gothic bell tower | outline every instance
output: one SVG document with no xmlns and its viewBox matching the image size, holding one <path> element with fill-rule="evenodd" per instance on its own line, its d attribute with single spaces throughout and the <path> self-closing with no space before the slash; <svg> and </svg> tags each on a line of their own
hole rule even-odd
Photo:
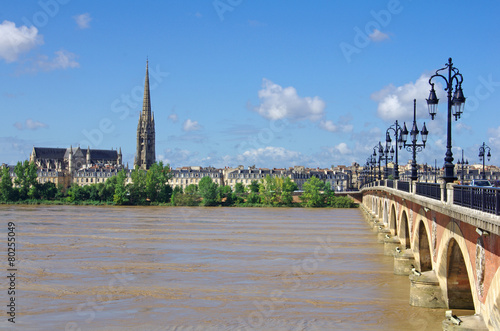
<svg viewBox="0 0 500 331">
<path fill-rule="evenodd" d="M 144 89 L 143 106 L 140 116 L 137 129 L 137 149 L 134 163 L 134 167 L 137 166 L 141 169 L 147 170 L 156 161 L 155 156 L 155 130 L 154 115 L 151 110 L 148 67 L 148 62 L 147 60 L 145 83 Z"/>
</svg>

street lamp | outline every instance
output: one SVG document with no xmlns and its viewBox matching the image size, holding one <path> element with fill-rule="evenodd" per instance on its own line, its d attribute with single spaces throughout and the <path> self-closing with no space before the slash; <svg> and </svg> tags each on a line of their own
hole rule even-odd
<svg viewBox="0 0 500 331">
<path fill-rule="evenodd" d="M 384 153 L 380 140 L 378 144 L 374 146 L 373 151 L 374 149 L 373 155 L 375 163 L 375 165 L 378 165 L 378 179 L 381 180 L 382 178 L 380 166 L 381 160 L 383 156 L 383 151 Z M 378 154 L 377 156 L 377 152 L 378 150 Z"/>
<path fill-rule="evenodd" d="M 468 160 L 464 160 L 464 151 L 462 148 L 462 158 L 457 161 L 457 164 L 461 166 L 461 185 L 464 185 L 464 165 L 468 165 Z"/>
<path fill-rule="evenodd" d="M 371 182 L 372 180 L 372 156 L 370 155 L 367 159 L 366 165 L 368 172 L 368 182 Z"/>
<path fill-rule="evenodd" d="M 435 159 L 434 172 L 434 183 L 437 183 L 437 170 L 438 172 L 437 165 L 437 159 Z"/>
<path fill-rule="evenodd" d="M 394 150 L 391 145 L 391 147 L 390 151 L 387 145 L 386 146 L 384 151 L 384 149 L 380 142 L 379 143 L 379 153 L 385 160 L 384 179 L 388 179 L 388 162 L 393 160 L 394 152 Z"/>
<path fill-rule="evenodd" d="M 487 150 L 487 156 L 489 162 L 491 158 L 491 148 L 488 146 L 483 142 L 482 146 L 480 146 L 479 151 L 479 155 L 480 161 L 484 162 L 483 163 L 483 166 L 482 179 L 486 179 L 485 168 L 485 154 Z"/>
<path fill-rule="evenodd" d="M 440 77 L 444 79 L 446 83 L 445 91 L 447 91 L 448 108 L 447 117 L 447 148 L 444 160 L 445 162 L 444 167 L 445 172 L 442 178 L 446 183 L 453 182 L 456 178 L 454 175 L 453 156 L 452 149 L 452 115 L 454 116 L 456 121 L 460 117 L 463 112 L 465 100 L 462 88 L 463 77 L 457 68 L 453 67 L 452 59 L 450 58 L 444 68 L 437 70 L 435 74 L 429 78 L 429 82 L 431 89 L 427 102 L 432 121 L 437 113 L 438 99 L 431 79 L 436 77 Z M 448 78 L 439 73 L 440 71 L 448 69 Z M 452 98 L 453 84 L 455 82 L 455 91 Z"/>
<path fill-rule="evenodd" d="M 396 119 L 395 124 L 394 124 L 389 127 L 386 131 L 386 150 L 390 150 L 391 158 L 395 157 L 394 158 L 394 179 L 399 181 L 399 175 L 398 154 L 398 150 L 402 148 L 404 144 L 404 141 L 407 141 L 405 136 L 403 140 L 403 130 Z M 389 131 L 393 131 L 395 138 L 395 142 L 396 146 L 395 150 L 392 146 L 392 140 Z M 406 134 L 407 136 L 407 129 Z"/>
<path fill-rule="evenodd" d="M 415 182 L 418 178 L 416 158 L 416 153 L 422 151 L 425 147 L 427 139 L 428 133 L 429 133 L 424 122 L 424 124 L 421 133 L 418 129 L 416 121 L 416 99 L 414 99 L 414 103 L 413 122 L 412 129 L 410 133 L 411 139 L 411 143 L 409 144 L 406 143 L 406 139 L 404 139 L 404 147 L 408 150 L 406 151 L 412 152 L 411 175 L 411 180 Z M 419 132 L 422 137 L 422 144 L 417 144 L 418 136 Z M 407 135 L 408 133 L 406 128 L 406 124 L 404 122 L 403 136 Z"/>
</svg>

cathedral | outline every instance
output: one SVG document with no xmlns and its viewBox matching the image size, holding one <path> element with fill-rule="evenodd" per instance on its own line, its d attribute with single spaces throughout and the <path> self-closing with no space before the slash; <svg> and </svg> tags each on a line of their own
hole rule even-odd
<svg viewBox="0 0 500 331">
<path fill-rule="evenodd" d="M 109 177 L 117 174 L 120 170 L 125 168 L 123 164 L 123 159 L 121 149 L 117 150 L 104 150 L 87 148 L 81 150 L 79 146 L 75 148 L 71 147 L 67 148 L 56 148 L 34 147 L 30 155 L 30 162 L 34 162 L 37 166 L 38 170 L 38 177 L 39 182 L 53 182 L 67 187 L 74 183 L 80 185 L 84 185 L 103 182 Z M 151 110 L 148 63 L 147 60 L 143 104 L 137 128 L 137 148 L 134 163 L 134 167 L 141 169 L 147 170 L 156 162 L 155 151 L 155 128 L 154 115 Z M 127 166 L 127 173 L 129 176 L 128 164 Z"/>
<path fill-rule="evenodd" d="M 145 170 L 149 169 L 156 161 L 155 154 L 155 128 L 154 115 L 151 110 L 151 106 L 149 84 L 148 62 L 147 61 L 146 69 L 146 73 L 144 90 L 143 107 L 140 116 L 137 129 L 137 149 L 133 168 L 138 167 Z"/>
</svg>

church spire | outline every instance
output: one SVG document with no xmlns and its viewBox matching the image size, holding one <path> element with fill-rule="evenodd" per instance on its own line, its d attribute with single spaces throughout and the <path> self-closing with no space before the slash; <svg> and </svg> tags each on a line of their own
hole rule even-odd
<svg viewBox="0 0 500 331">
<path fill-rule="evenodd" d="M 146 69 L 146 73 L 144 91 L 143 108 L 139 120 L 137 128 L 137 150 L 134 165 L 146 170 L 155 162 L 155 129 L 154 118 L 151 109 L 149 82 L 148 60 L 147 59 Z"/>
<path fill-rule="evenodd" d="M 148 118 L 151 117 L 151 108 L 150 95 L 149 82 L 148 63 L 148 59 L 147 61 L 146 70 L 145 83 L 144 90 L 143 107 L 142 114 L 147 116 Z"/>
</svg>

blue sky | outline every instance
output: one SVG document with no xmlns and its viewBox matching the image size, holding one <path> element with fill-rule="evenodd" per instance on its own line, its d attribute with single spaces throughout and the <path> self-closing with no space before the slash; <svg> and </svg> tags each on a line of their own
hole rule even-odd
<svg viewBox="0 0 500 331">
<path fill-rule="evenodd" d="M 500 67 L 498 63 L 500 40 L 499 2 L 493 1 L 476 3 L 453 1 L 265 1 L 226 0 L 196 1 L 110 1 L 41 0 L 3 3 L 0 19 L 0 104 L 2 111 L 0 142 L 0 163 L 12 164 L 27 158 L 33 146 L 48 147 L 78 146 L 105 149 L 122 147 L 125 161 L 132 165 L 136 146 L 136 128 L 141 108 L 146 61 L 149 57 L 151 101 L 156 123 L 156 157 L 176 167 L 185 165 L 281 167 L 297 165 L 320 167 L 358 162 L 363 165 L 379 140 L 385 141 L 385 130 L 397 120 L 411 126 L 413 101 L 416 97 L 419 128 L 425 120 L 430 132 L 427 147 L 417 158 L 418 163 L 443 164 L 446 141 L 444 81 L 436 80 L 440 105 L 437 118 L 431 122 L 425 101 L 429 93 L 428 78 L 451 58 L 464 77 L 463 90 L 467 99 L 463 118 L 453 123 L 453 150 L 456 157 L 463 150 L 470 163 L 478 163 L 478 147 L 484 140 L 492 149 L 492 163 L 500 164 Z M 401 164 L 410 158 L 410 153 L 404 151 L 399 154 Z"/>
</svg>

